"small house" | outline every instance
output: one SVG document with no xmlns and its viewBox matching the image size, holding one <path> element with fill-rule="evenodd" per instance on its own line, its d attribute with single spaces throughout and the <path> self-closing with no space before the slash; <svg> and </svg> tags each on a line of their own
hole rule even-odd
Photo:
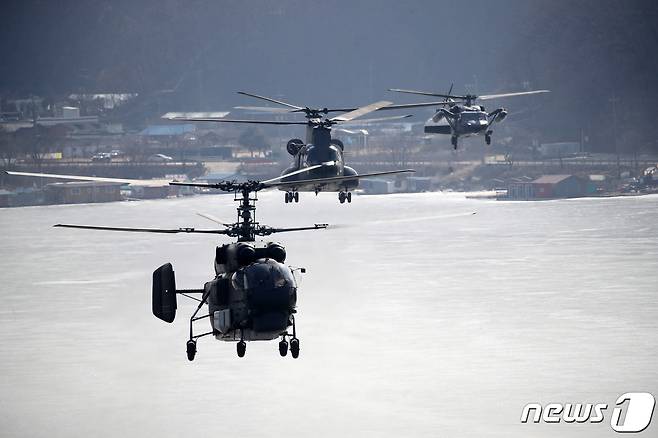
<svg viewBox="0 0 658 438">
<path fill-rule="evenodd" d="M 120 189 L 124 183 L 87 181 L 69 182 L 52 183 L 45 186 L 46 201 L 50 204 L 66 204 L 87 203 L 110 202 L 122 200 Z"/>
</svg>

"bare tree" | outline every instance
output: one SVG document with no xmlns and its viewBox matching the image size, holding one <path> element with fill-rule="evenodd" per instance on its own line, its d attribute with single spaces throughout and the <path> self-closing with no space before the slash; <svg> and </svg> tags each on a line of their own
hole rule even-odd
<svg viewBox="0 0 658 438">
<path fill-rule="evenodd" d="M 60 147 L 66 136 L 68 129 L 63 125 L 57 125 L 50 127 L 40 125 L 36 125 L 30 128 L 23 128 L 16 131 L 15 135 L 16 143 L 20 152 L 30 157 L 40 172 L 46 155 L 57 147 Z"/>
<path fill-rule="evenodd" d="M 10 169 L 18 156 L 19 152 L 16 142 L 15 136 L 2 127 L 0 127 L 0 158 L 2 161 L 3 169 L 6 170 Z"/>
<path fill-rule="evenodd" d="M 242 132 L 238 139 L 238 143 L 243 146 L 247 148 L 250 152 L 252 157 L 254 156 L 254 152 L 258 151 L 263 153 L 271 148 L 265 137 L 262 132 L 252 127 L 242 130 Z"/>
</svg>

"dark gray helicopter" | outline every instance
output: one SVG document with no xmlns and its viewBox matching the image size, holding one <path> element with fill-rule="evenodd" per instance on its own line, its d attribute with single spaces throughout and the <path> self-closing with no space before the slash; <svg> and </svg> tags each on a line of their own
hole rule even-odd
<svg viewBox="0 0 658 438">
<path fill-rule="evenodd" d="M 159 233 L 197 233 L 223 235 L 237 238 L 237 242 L 216 246 L 214 265 L 216 274 L 215 278 L 205 283 L 203 289 L 177 289 L 172 264 L 166 263 L 153 272 L 152 311 L 157 318 L 169 323 L 174 321 L 177 309 L 177 294 L 200 302 L 190 318 L 190 332 L 186 347 L 188 360 L 194 360 L 197 350 L 196 344 L 199 338 L 212 335 L 218 340 L 237 343 L 237 355 L 242 358 L 246 352 L 246 341 L 271 340 L 281 338 L 278 345 L 280 356 L 286 356 L 289 349 L 293 358 L 298 358 L 300 345 L 296 330 L 295 319 L 298 288 L 294 271 L 306 272 L 304 268 L 293 268 L 284 264 L 286 257 L 286 250 L 280 243 L 256 241 L 256 236 L 268 236 L 275 233 L 308 230 L 326 229 L 328 224 L 317 224 L 307 227 L 275 228 L 259 224 L 255 216 L 257 192 L 270 187 L 276 187 L 277 183 L 225 181 L 213 184 L 174 182 L 169 184 L 180 186 L 201 186 L 234 193 L 234 200 L 239 202 L 237 222 L 226 224 L 208 215 L 201 215 L 222 225 L 223 229 L 176 228 L 172 229 L 116 227 L 86 225 L 58 224 L 54 227 L 112 231 Z M 211 331 L 195 335 L 194 322 L 209 318 Z M 197 316 L 204 305 L 208 305 L 208 314 Z"/>
<path fill-rule="evenodd" d="M 357 108 L 319 108 L 304 107 L 263 96 L 244 92 L 237 93 L 281 105 L 287 108 L 255 107 L 235 107 L 241 109 L 288 114 L 303 113 L 308 121 L 253 120 L 190 116 L 183 113 L 167 113 L 162 117 L 169 120 L 208 122 L 239 123 L 275 125 L 306 125 L 306 141 L 299 139 L 293 139 L 287 142 L 287 152 L 294 157 L 293 163 L 277 178 L 265 182 L 280 180 L 279 189 L 285 191 L 285 202 L 299 202 L 299 192 L 304 191 L 312 192 L 329 191 L 337 192 L 340 203 L 351 202 L 352 196 L 351 191 L 358 187 L 360 179 L 365 178 L 414 172 L 414 170 L 408 169 L 360 174 L 345 164 L 342 141 L 331 137 L 331 127 L 336 125 L 376 122 L 403 119 L 412 116 L 408 115 L 355 120 L 374 111 L 403 109 L 428 106 L 435 106 L 441 102 L 395 105 L 387 101 L 381 101 Z M 330 118 L 325 116 L 332 111 L 344 113 Z"/>
<path fill-rule="evenodd" d="M 489 113 L 485 111 L 485 107 L 481 105 L 474 105 L 475 100 L 489 100 L 499 98 L 544 93 L 548 94 L 549 90 L 540 90 L 476 96 L 472 94 L 460 95 L 452 95 L 452 85 L 447 94 L 443 94 L 402 89 L 388 89 L 396 92 L 438 97 L 442 97 L 446 100 L 437 104 L 450 107 L 449 109 L 439 108 L 424 128 L 425 133 L 442 134 L 451 135 L 451 143 L 456 151 L 459 137 L 466 137 L 478 135 L 484 135 L 486 144 L 491 144 L 492 124 L 502 122 L 507 116 L 507 111 L 503 108 L 499 108 Z"/>
</svg>

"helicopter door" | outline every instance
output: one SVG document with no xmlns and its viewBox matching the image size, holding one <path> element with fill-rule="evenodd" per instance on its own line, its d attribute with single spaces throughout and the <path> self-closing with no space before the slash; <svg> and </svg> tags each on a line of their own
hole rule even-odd
<svg viewBox="0 0 658 438">
<path fill-rule="evenodd" d="M 223 334 L 225 334 L 229 332 L 231 328 L 231 313 L 230 309 L 225 309 L 223 310 L 215 311 L 213 315 L 213 323 L 215 329 L 219 331 Z"/>
</svg>

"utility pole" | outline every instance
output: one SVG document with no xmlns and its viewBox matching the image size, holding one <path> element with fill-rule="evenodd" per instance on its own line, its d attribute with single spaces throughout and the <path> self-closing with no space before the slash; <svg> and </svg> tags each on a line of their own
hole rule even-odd
<svg viewBox="0 0 658 438">
<path fill-rule="evenodd" d="M 619 180 L 621 176 L 620 165 L 620 155 L 618 147 L 617 136 L 617 122 L 616 103 L 620 100 L 614 95 L 608 100 L 612 103 L 613 117 L 613 140 L 616 157 L 617 175 Z"/>
</svg>

